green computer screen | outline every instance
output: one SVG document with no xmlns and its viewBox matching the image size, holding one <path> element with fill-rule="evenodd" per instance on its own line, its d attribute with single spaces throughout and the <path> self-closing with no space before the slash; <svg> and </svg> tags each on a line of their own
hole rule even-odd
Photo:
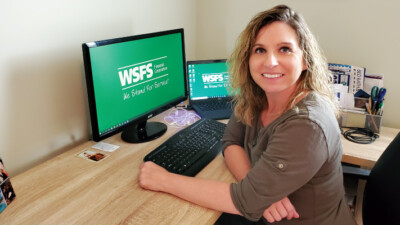
<svg viewBox="0 0 400 225">
<path fill-rule="evenodd" d="M 153 37 L 139 39 L 89 48 L 94 94 L 98 125 L 99 134 L 109 132 L 163 105 L 185 95 L 184 59 L 183 54 L 182 37 L 180 33 L 175 33 Z"/>
<path fill-rule="evenodd" d="M 189 85 L 190 96 L 192 100 L 197 99 L 209 98 L 220 97 L 225 97 L 229 96 L 228 90 L 230 86 L 229 80 L 228 67 L 227 62 L 203 62 L 199 63 L 193 62 L 195 63 L 188 63 L 188 67 Z"/>
</svg>

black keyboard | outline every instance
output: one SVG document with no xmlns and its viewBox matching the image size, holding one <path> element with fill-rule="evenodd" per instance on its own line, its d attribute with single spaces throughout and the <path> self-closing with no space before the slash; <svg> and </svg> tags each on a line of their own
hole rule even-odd
<svg viewBox="0 0 400 225">
<path fill-rule="evenodd" d="M 206 111 L 211 111 L 227 109 L 227 108 L 232 107 L 230 102 L 222 101 L 210 101 L 206 102 L 202 102 L 196 103 L 199 107 L 201 110 Z"/>
<path fill-rule="evenodd" d="M 225 129 L 226 124 L 213 120 L 204 118 L 191 125 L 175 134 L 154 150 L 144 157 L 144 161 L 152 161 L 168 170 L 170 172 L 188 176 L 194 176 L 219 154 L 221 150 L 221 139 Z"/>
</svg>

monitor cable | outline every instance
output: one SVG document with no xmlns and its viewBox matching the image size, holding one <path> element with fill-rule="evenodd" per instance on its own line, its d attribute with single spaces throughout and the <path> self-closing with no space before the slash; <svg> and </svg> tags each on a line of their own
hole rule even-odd
<svg viewBox="0 0 400 225">
<path fill-rule="evenodd" d="M 188 110 L 193 110 L 193 108 L 190 104 L 186 104 L 184 105 L 178 105 L 174 107 L 176 108 L 180 108 Z"/>
<path fill-rule="evenodd" d="M 342 135 L 348 140 L 356 143 L 363 144 L 368 144 L 373 143 L 378 137 L 379 139 L 379 135 L 375 133 L 371 130 L 366 128 L 352 127 L 342 127 L 341 130 Z M 343 130 L 342 128 L 348 129 L 344 131 Z"/>
</svg>

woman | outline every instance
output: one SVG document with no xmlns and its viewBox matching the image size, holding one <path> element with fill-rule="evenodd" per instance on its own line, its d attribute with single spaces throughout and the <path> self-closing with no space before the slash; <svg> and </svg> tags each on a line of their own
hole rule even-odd
<svg viewBox="0 0 400 225">
<path fill-rule="evenodd" d="M 231 57 L 232 88 L 237 91 L 235 111 L 229 122 L 223 138 L 223 152 L 228 167 L 239 182 L 231 184 L 181 176 L 172 174 L 150 162 L 143 163 L 138 180 L 143 188 L 171 193 L 179 197 L 203 206 L 228 213 L 242 215 L 251 221 L 268 222 L 280 221 L 279 224 L 355 224 L 344 199 L 344 191 L 340 159 L 342 151 L 340 134 L 335 115 L 338 111 L 329 84 L 330 76 L 324 59 L 314 38 L 303 19 L 287 6 L 281 5 L 256 15 L 241 34 L 238 44 Z"/>
</svg>

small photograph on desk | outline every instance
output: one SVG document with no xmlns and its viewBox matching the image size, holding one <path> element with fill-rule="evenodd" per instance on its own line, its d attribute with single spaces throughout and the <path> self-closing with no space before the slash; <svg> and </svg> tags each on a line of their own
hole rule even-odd
<svg viewBox="0 0 400 225">
<path fill-rule="evenodd" d="M 7 204 L 3 195 L 1 191 L 0 193 L 0 214 L 7 206 Z"/>
<path fill-rule="evenodd" d="M 0 213 L 14 200 L 16 196 L 9 177 L 5 167 L 1 158 L 0 159 Z"/>
<path fill-rule="evenodd" d="M 1 158 L 0 159 L 0 184 L 8 178 L 8 174 L 6 169 Z"/>
<path fill-rule="evenodd" d="M 80 158 L 94 162 L 99 162 L 103 160 L 109 156 L 108 154 L 103 153 L 93 150 L 89 150 L 87 149 L 78 154 L 77 156 Z"/>
<path fill-rule="evenodd" d="M 1 182 L 1 191 L 4 199 L 7 205 L 8 205 L 15 199 L 16 195 L 10 181 L 10 179 L 6 179 L 2 184 Z"/>
</svg>

